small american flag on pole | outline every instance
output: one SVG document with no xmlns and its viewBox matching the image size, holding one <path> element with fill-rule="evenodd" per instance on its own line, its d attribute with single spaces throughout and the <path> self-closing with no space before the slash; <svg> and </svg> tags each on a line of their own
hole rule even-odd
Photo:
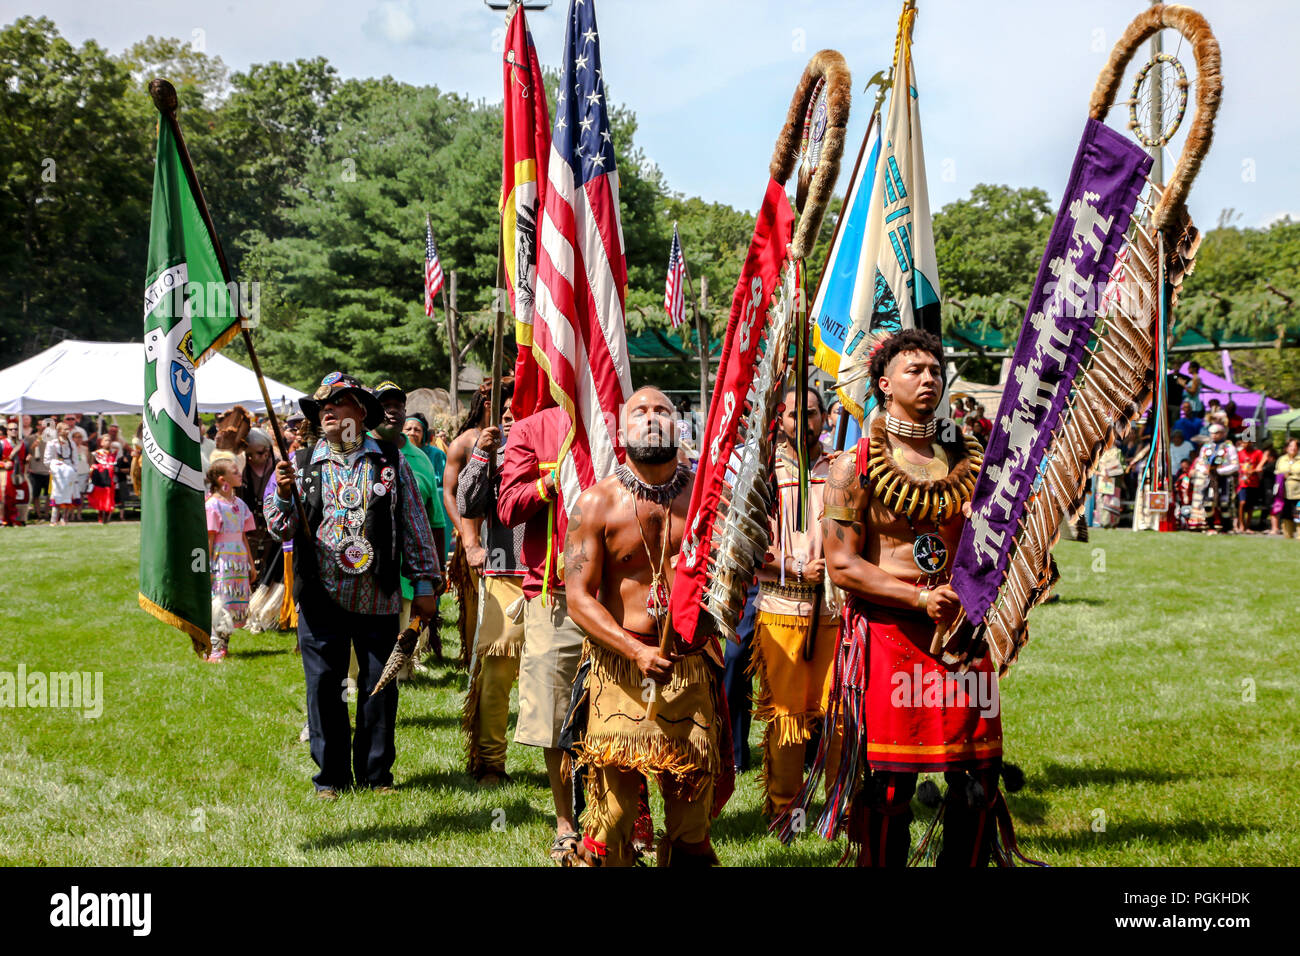
<svg viewBox="0 0 1300 956">
<path fill-rule="evenodd" d="M 685 295 L 684 291 L 685 279 L 685 264 L 676 222 L 674 228 L 666 282 L 664 307 L 671 320 L 672 327 L 676 328 L 685 321 Z"/>
<path fill-rule="evenodd" d="M 434 297 L 442 288 L 444 281 L 444 276 L 435 246 L 429 219 L 426 216 L 426 251 L 425 274 L 425 308 L 426 316 L 432 316 L 434 312 Z"/>
</svg>

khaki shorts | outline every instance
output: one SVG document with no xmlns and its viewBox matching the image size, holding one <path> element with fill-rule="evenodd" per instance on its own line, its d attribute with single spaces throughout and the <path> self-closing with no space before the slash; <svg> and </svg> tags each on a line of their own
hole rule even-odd
<svg viewBox="0 0 1300 956">
<path fill-rule="evenodd" d="M 540 596 L 527 600 L 524 613 L 524 647 L 519 670 L 519 709 L 515 740 L 517 744 L 547 748 L 558 747 L 561 729 L 571 697 L 571 688 L 579 665 L 585 634 L 567 615 L 567 605 L 564 593 L 551 590 L 548 596 L 551 604 L 544 605 Z"/>
</svg>

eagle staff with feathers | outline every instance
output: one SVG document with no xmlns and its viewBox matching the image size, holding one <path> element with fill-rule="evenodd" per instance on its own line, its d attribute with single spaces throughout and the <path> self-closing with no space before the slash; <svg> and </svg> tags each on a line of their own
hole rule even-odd
<svg viewBox="0 0 1300 956">
<path fill-rule="evenodd" d="M 1115 47 L 1092 95 L 1083 136 L 1030 301 L 993 432 L 985 450 L 935 417 L 942 388 L 942 345 L 934 334 L 910 328 L 874 340 L 868 375 L 881 410 L 856 448 L 842 455 L 831 469 L 824 519 L 828 575 L 848 596 L 827 726 L 839 724 L 845 736 L 837 768 L 825 768 L 825 746 L 792 809 L 774 824 L 785 841 L 794 837 L 793 812 L 806 809 L 822 769 L 834 775 L 818 830 L 829 839 L 846 830 L 859 865 L 902 865 L 924 859 L 952 866 L 1034 863 L 1019 852 L 998 774 L 1016 788 L 1002 764 L 997 682 L 1027 640 L 1026 613 L 1049 596 L 1057 575 L 1051 553 L 1063 522 L 1078 512 L 1091 468 L 1153 398 L 1176 292 L 1192 264 L 1199 238 L 1183 203 L 1209 144 L 1221 90 L 1218 44 L 1203 17 L 1184 6 L 1155 5 L 1134 20 Z M 1178 30 L 1190 43 L 1197 63 L 1196 113 L 1179 162 L 1167 186 L 1149 181 L 1151 157 L 1104 122 L 1129 61 L 1142 43 L 1164 27 Z M 910 802 L 920 771 L 943 771 L 949 789 L 943 800 L 928 781 L 920 797 L 938 810 L 914 853 L 910 847 Z"/>
</svg>

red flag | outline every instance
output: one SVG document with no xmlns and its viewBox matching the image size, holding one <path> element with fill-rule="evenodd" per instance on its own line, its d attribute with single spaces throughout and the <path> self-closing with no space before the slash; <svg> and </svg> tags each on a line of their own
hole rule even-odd
<svg viewBox="0 0 1300 956">
<path fill-rule="evenodd" d="M 509 20 L 504 57 L 504 116 L 501 208 L 506 277 L 511 306 L 514 312 L 517 353 L 512 411 L 517 420 L 551 403 L 546 377 L 533 354 L 534 293 L 537 275 L 537 246 L 539 215 L 543 207 L 547 165 L 550 148 L 550 123 L 541 70 L 522 7 L 517 8 Z"/>
<path fill-rule="evenodd" d="M 738 425 L 754 375 L 755 364 L 770 299 L 779 284 L 782 266 L 792 234 L 793 214 L 783 186 L 770 179 L 732 305 L 715 388 L 712 398 L 695 481 L 672 592 L 672 623 L 689 647 L 698 641 L 696 629 L 707 581 L 708 557 L 721 497 L 738 435 Z"/>
<path fill-rule="evenodd" d="M 568 410 L 574 427 L 560 449 L 558 474 L 566 507 L 570 509 L 585 487 L 612 473 L 623 456 L 617 442 L 619 413 L 631 390 L 624 307 L 627 275 L 618 199 L 619 184 L 606 107 L 593 0 L 579 0 L 570 4 L 562 78 L 558 94 L 539 249 L 534 354 L 549 376 L 551 398 Z"/>
</svg>

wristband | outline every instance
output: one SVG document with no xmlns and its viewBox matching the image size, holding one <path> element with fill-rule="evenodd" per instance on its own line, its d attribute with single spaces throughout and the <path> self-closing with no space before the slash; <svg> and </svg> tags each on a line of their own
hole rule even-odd
<svg viewBox="0 0 1300 956">
<path fill-rule="evenodd" d="M 927 589 L 920 589 L 918 596 L 918 608 L 922 611 L 927 611 L 930 591 Z"/>
<path fill-rule="evenodd" d="M 540 478 L 536 481 L 536 485 L 539 497 L 543 501 L 549 501 L 549 494 L 546 487 L 544 479 Z"/>
</svg>

